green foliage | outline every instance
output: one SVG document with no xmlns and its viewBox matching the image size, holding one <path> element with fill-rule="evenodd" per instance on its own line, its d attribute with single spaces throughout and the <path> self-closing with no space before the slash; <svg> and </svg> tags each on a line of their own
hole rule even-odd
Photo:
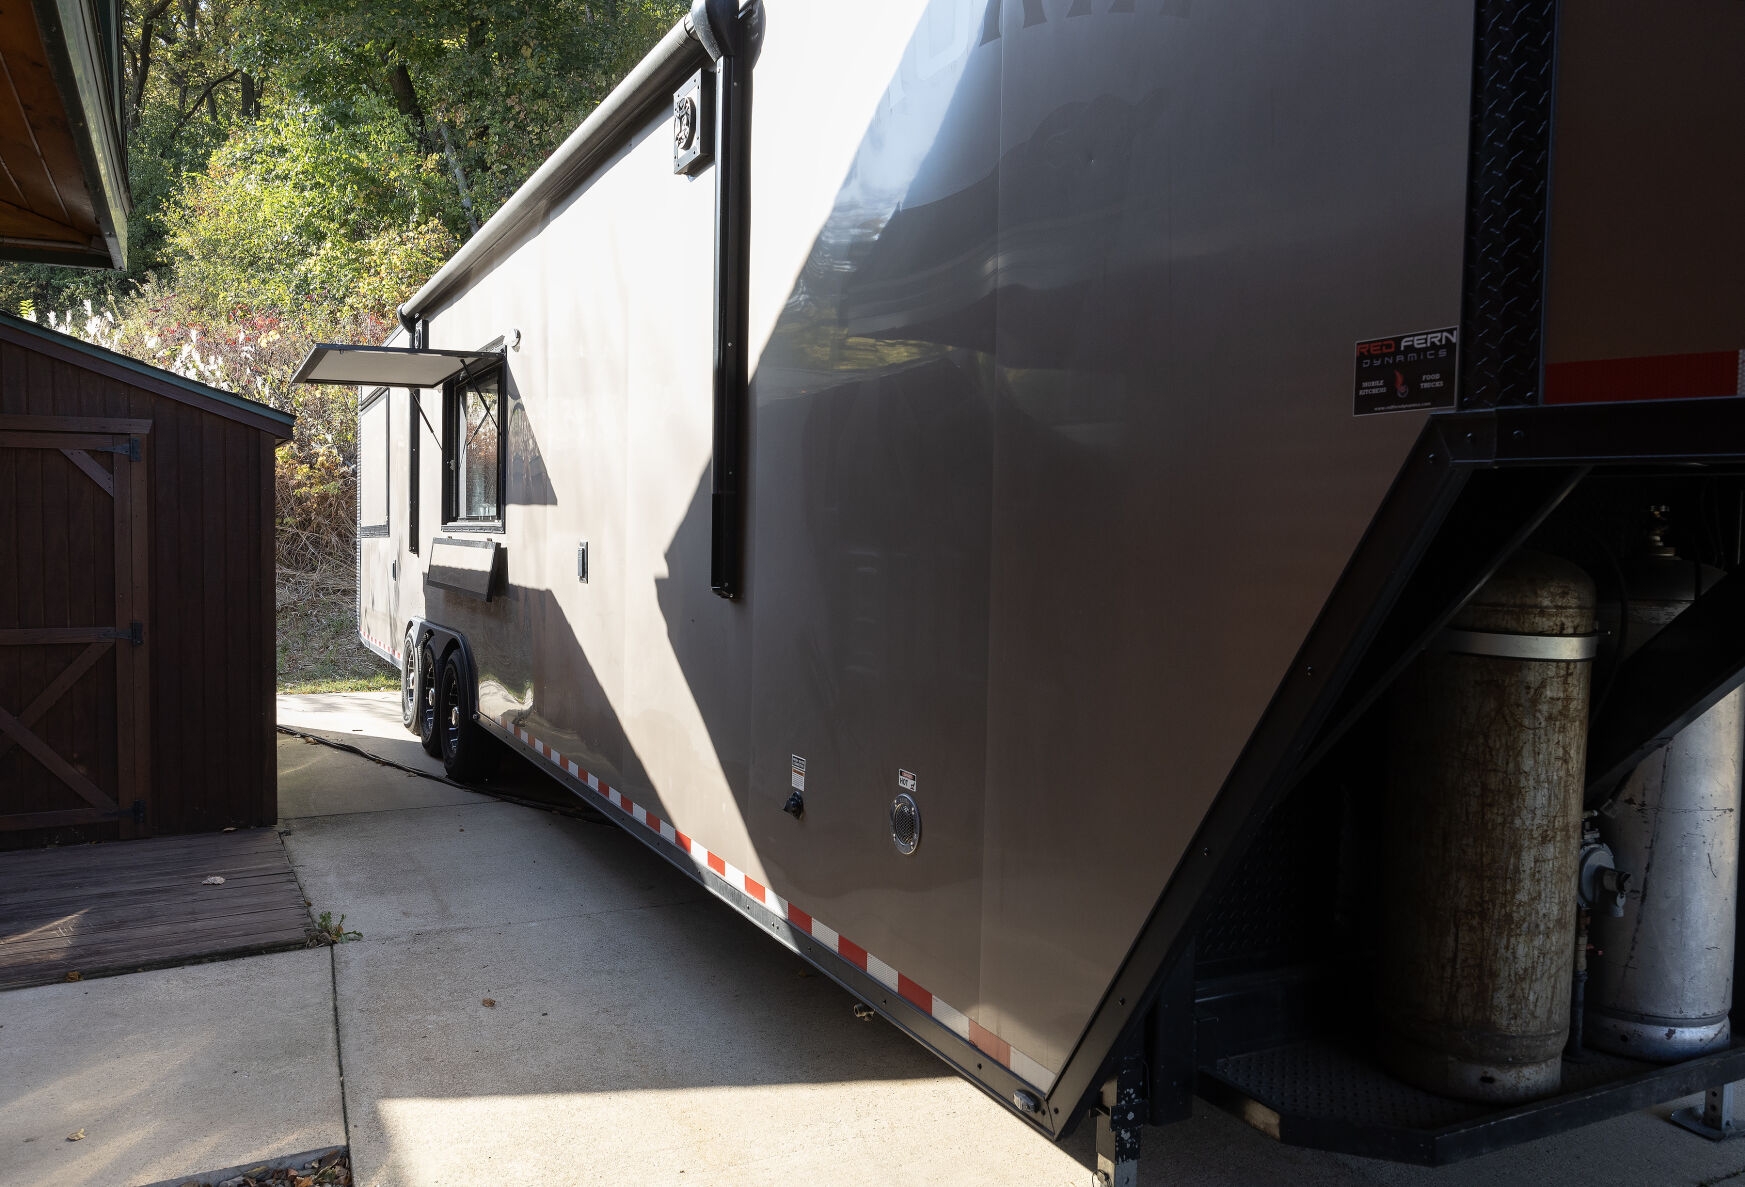
<svg viewBox="0 0 1745 1187">
<path fill-rule="evenodd" d="M 509 5 L 459 0 L 279 0 L 251 8 L 243 21 L 239 55 L 310 103 L 344 105 L 370 93 L 392 100 L 424 153 L 442 153 L 451 175 L 457 167 L 482 223 L 689 8 L 685 0 L 529 0 Z"/>
<path fill-rule="evenodd" d="M 395 325 L 390 315 L 309 302 L 285 308 L 234 306 L 213 310 L 149 276 L 134 292 L 101 306 L 90 303 L 66 315 L 49 310 L 37 319 L 53 328 L 193 379 L 297 414 L 291 455 L 306 463 L 326 453 L 349 466 L 356 453 L 356 393 L 348 389 L 291 385 L 290 378 L 315 341 L 375 342 L 386 338 Z"/>
<path fill-rule="evenodd" d="M 334 111 L 273 102 L 258 120 L 239 126 L 199 173 L 188 175 L 165 212 L 166 239 L 175 267 L 176 292 L 189 308 L 217 318 L 235 310 L 277 313 L 314 307 L 336 316 L 388 312 L 440 266 L 459 244 L 442 216 L 458 220 L 458 201 L 434 158 L 422 155 L 405 133 L 403 120 L 380 99 L 364 96 L 342 117 Z"/>
<path fill-rule="evenodd" d="M 280 452 L 276 472 L 277 540 L 279 568 L 299 572 L 315 572 L 327 565 L 349 561 L 349 539 L 354 528 L 355 486 L 352 468 L 344 463 L 335 451 L 320 451 L 307 458 L 289 450 Z"/>
</svg>

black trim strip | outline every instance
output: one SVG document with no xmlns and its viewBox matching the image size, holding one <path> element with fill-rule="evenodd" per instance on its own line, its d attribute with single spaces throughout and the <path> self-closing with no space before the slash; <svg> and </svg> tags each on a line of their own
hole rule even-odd
<svg viewBox="0 0 1745 1187">
<path fill-rule="evenodd" d="M 743 491 L 744 429 L 749 382 L 748 322 L 750 162 L 752 67 L 761 30 L 761 3 L 740 11 L 738 0 L 694 0 L 689 26 L 716 63 L 715 144 L 715 216 L 713 430 L 711 473 L 711 590 L 729 600 L 742 593 L 744 518 Z"/>
<path fill-rule="evenodd" d="M 1460 338 L 1460 408 L 1476 408 L 1538 403 L 1542 392 L 1544 303 L 1555 70 L 1556 0 L 1482 0 L 1476 6 L 1469 150 L 1466 239 Z"/>
</svg>

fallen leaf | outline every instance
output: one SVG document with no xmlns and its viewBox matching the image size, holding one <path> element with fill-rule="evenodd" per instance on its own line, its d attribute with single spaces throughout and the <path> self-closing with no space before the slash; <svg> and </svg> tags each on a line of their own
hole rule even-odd
<svg viewBox="0 0 1745 1187">
<path fill-rule="evenodd" d="M 73 1142 L 84 1140 L 86 1131 L 82 1128 L 68 1135 L 66 1141 Z"/>
<path fill-rule="evenodd" d="M 483 999 L 481 1004 L 485 1007 L 492 1008 L 496 1006 L 495 1000 L 487 997 Z"/>
<path fill-rule="evenodd" d="M 227 832 L 236 831 L 236 826 L 227 826 L 220 830 L 223 832 Z"/>
<path fill-rule="evenodd" d="M 76 982 L 82 980 L 82 974 L 77 971 L 70 971 L 65 974 L 65 981 L 70 982 Z"/>
<path fill-rule="evenodd" d="M 221 885 L 225 883 L 225 877 L 214 875 L 204 879 L 202 885 Z"/>
</svg>

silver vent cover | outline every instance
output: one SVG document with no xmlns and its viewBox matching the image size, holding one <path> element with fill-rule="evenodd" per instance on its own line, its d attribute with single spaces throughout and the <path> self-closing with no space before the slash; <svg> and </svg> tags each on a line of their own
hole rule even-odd
<svg viewBox="0 0 1745 1187">
<path fill-rule="evenodd" d="M 889 816 L 892 840 L 899 852 L 906 855 L 914 853 L 918 846 L 921 834 L 921 823 L 919 809 L 915 800 L 908 793 L 899 793 L 891 803 Z"/>
</svg>

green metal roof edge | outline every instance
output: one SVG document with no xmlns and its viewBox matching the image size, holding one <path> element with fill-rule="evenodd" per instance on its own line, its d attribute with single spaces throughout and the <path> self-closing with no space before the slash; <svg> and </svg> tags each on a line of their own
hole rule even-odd
<svg viewBox="0 0 1745 1187">
<path fill-rule="evenodd" d="M 288 429 L 294 425 L 295 415 L 233 393 L 204 384 L 163 368 L 152 365 L 0 310 L 0 324 L 122 368 L 255 415 L 281 422 Z"/>
</svg>

